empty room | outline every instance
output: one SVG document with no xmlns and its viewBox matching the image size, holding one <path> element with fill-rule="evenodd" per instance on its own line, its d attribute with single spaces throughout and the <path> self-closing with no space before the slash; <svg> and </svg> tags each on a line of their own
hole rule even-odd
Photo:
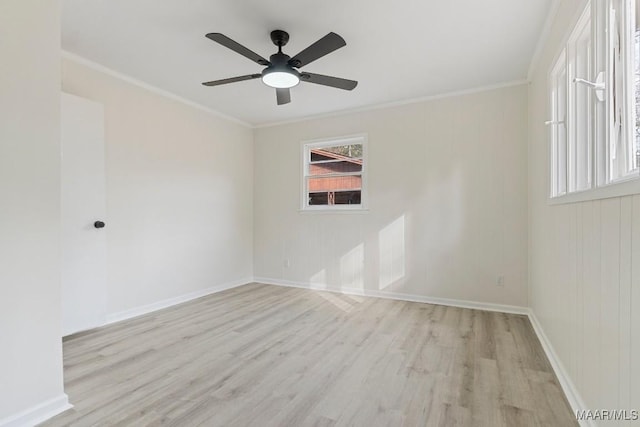
<svg viewBox="0 0 640 427">
<path fill-rule="evenodd" d="M 640 0 L 370 0 L 225 0 L 0 0 L 0 427 L 123 426 L 640 426 Z"/>
</svg>

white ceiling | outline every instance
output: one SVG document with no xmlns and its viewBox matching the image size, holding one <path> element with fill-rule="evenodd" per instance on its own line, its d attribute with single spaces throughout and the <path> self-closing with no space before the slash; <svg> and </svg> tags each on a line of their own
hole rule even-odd
<svg viewBox="0 0 640 427">
<path fill-rule="evenodd" d="M 551 0 L 188 0 L 63 0 L 62 49 L 114 70 L 253 125 L 260 125 L 338 111 L 370 106 L 525 79 Z M 360 85 L 351 92 L 305 83 L 292 89 L 292 103 L 276 106 L 275 91 L 258 80 L 241 82 L 219 87 L 203 87 L 200 82 L 260 72 L 260 66 L 206 38 L 205 33 L 220 32 L 267 58 L 276 50 L 269 37 L 270 30 L 282 29 L 290 33 L 291 40 L 283 51 L 292 56 L 329 32 L 336 32 L 346 40 L 348 45 L 303 68 L 307 71 L 358 80 Z"/>
</svg>

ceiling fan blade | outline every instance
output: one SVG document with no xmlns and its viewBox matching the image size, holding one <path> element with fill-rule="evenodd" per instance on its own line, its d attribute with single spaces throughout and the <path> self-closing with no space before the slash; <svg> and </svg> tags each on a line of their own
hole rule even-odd
<svg viewBox="0 0 640 427">
<path fill-rule="evenodd" d="M 261 77 L 261 74 L 254 74 L 250 75 L 247 75 L 230 78 L 213 81 L 206 82 L 202 83 L 203 85 L 208 86 L 216 86 L 221 85 L 248 80 L 259 78 Z"/>
<path fill-rule="evenodd" d="M 296 55 L 287 62 L 291 65 L 298 68 L 306 65 L 340 48 L 346 45 L 346 43 L 344 39 L 336 33 L 331 32 Z"/>
<path fill-rule="evenodd" d="M 358 82 L 356 81 L 340 78 L 304 72 L 301 75 L 301 81 L 304 81 L 317 84 L 328 86 L 345 90 L 353 90 L 357 86 Z"/>
<path fill-rule="evenodd" d="M 270 62 L 261 56 L 226 36 L 220 33 L 207 33 L 206 37 L 220 44 L 261 65 L 265 66 L 270 65 Z"/>
<path fill-rule="evenodd" d="M 280 105 L 286 104 L 290 102 L 291 102 L 290 92 L 290 88 L 277 88 L 276 90 L 277 100 L 277 104 Z"/>
</svg>

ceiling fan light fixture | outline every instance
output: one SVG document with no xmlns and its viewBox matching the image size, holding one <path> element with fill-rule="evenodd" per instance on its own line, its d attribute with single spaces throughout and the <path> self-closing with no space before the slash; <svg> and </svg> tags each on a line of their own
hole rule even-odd
<svg viewBox="0 0 640 427">
<path fill-rule="evenodd" d="M 299 84 L 300 78 L 297 73 L 293 70 L 288 70 L 283 70 L 265 71 L 262 76 L 262 80 L 265 85 L 275 88 L 290 88 L 295 86 Z"/>
<path fill-rule="evenodd" d="M 290 89 L 301 82 L 310 83 L 346 90 L 352 90 L 358 85 L 357 81 L 330 76 L 310 73 L 305 70 L 301 72 L 297 69 L 305 66 L 346 45 L 344 39 L 335 33 L 331 32 L 292 57 L 282 52 L 282 48 L 289 42 L 289 34 L 282 30 L 275 30 L 270 33 L 271 40 L 278 48 L 277 52 L 270 56 L 268 60 L 228 37 L 220 33 L 208 33 L 205 37 L 231 50 L 264 67 L 262 72 L 218 80 L 203 82 L 203 86 L 216 86 L 256 79 L 260 78 L 265 85 L 276 89 L 276 95 L 277 105 L 287 104 L 291 102 Z"/>
</svg>

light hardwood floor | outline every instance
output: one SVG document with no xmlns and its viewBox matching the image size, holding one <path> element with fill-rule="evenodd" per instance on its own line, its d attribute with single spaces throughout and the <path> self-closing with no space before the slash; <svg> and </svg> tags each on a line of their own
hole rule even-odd
<svg viewBox="0 0 640 427">
<path fill-rule="evenodd" d="M 250 284 L 120 323 L 70 337 L 64 340 L 65 387 L 74 408 L 46 422 L 42 426 L 149 425 L 191 426 L 448 426 L 575 426 L 575 419 L 527 318 L 523 316 L 426 304 L 370 298 L 256 284 Z"/>
</svg>

